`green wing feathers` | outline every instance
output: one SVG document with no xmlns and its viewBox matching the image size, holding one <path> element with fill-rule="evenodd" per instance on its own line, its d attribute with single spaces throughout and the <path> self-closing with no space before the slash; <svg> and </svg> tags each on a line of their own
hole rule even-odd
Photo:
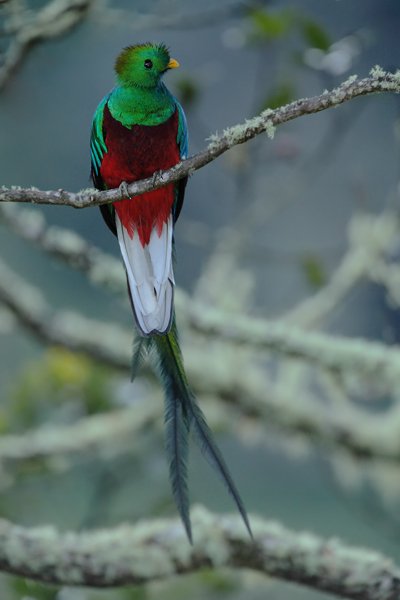
<svg viewBox="0 0 400 600">
<path fill-rule="evenodd" d="M 107 150 L 103 134 L 103 118 L 105 106 L 109 97 L 108 93 L 99 104 L 93 117 L 90 143 L 91 165 L 91 174 L 96 187 L 98 187 L 98 181 L 100 185 L 99 189 L 103 189 L 103 184 L 100 177 L 100 169 L 103 157 Z"/>
</svg>

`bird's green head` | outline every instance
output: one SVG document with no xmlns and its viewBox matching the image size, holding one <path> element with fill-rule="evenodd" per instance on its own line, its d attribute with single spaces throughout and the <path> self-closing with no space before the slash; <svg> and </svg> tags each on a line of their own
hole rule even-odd
<svg viewBox="0 0 400 600">
<path fill-rule="evenodd" d="M 156 87 L 164 73 L 169 69 L 178 67 L 179 63 L 175 59 L 171 59 L 167 47 L 163 44 L 158 44 L 146 43 L 137 45 L 129 46 L 122 51 L 117 58 L 115 66 L 118 82 L 124 86 L 133 86 L 147 88 Z"/>
</svg>

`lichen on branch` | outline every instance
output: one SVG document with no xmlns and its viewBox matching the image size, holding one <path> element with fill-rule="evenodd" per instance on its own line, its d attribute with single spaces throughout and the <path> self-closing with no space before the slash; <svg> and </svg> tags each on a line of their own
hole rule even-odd
<svg viewBox="0 0 400 600">
<path fill-rule="evenodd" d="M 378 93 L 400 93 L 400 69 L 394 73 L 386 72 L 377 66 L 372 69 L 369 78 L 357 79 L 354 75 L 337 87 L 314 97 L 300 99 L 274 110 L 267 110 L 243 123 L 225 129 L 222 134 L 212 136 L 207 147 L 201 151 L 165 171 L 161 171 L 148 178 L 130 184 L 126 187 L 130 197 L 158 188 L 189 175 L 208 164 L 234 146 L 245 142 L 265 132 L 271 138 L 276 127 L 292 120 L 328 109 L 358 97 Z M 10 188 L 0 186 L 0 202 L 14 202 L 71 206 L 75 208 L 81 208 L 118 201 L 124 198 L 120 189 L 101 191 L 90 189 L 75 193 L 62 190 L 48 191 L 14 186 Z"/>
<path fill-rule="evenodd" d="M 348 546 L 336 539 L 326 540 L 307 532 L 295 533 L 278 524 L 253 517 L 254 541 L 249 538 L 236 516 L 211 514 L 202 507 L 195 507 L 192 512 L 195 537 L 194 547 L 189 545 L 181 525 L 176 519 L 143 521 L 134 526 L 124 525 L 111 529 L 77 533 L 60 533 L 52 527 L 23 528 L 4 520 L 0 520 L 0 563 L 2 570 L 17 575 L 55 584 L 104 587 L 142 583 L 169 578 L 177 574 L 193 573 L 205 568 L 251 569 L 265 575 L 293 582 L 343 598 L 358 600 L 393 600 L 400 595 L 400 570 L 390 558 L 372 550 Z"/>
</svg>

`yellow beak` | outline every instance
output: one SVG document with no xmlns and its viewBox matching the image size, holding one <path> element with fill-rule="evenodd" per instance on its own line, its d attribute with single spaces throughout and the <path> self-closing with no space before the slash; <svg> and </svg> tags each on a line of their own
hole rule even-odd
<svg viewBox="0 0 400 600">
<path fill-rule="evenodd" d="M 172 58 L 171 58 L 167 66 L 169 69 L 178 68 L 180 65 L 178 61 L 176 59 Z"/>
</svg>

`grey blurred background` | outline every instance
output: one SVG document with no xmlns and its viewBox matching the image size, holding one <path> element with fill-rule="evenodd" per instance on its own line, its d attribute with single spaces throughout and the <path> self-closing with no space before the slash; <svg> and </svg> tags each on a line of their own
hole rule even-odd
<svg viewBox="0 0 400 600">
<path fill-rule="evenodd" d="M 76 191 L 89 186 L 89 140 L 91 119 L 98 102 L 113 85 L 113 63 L 122 46 L 148 40 L 165 42 L 182 68 L 166 75 L 166 83 L 187 109 L 191 154 L 205 147 L 206 138 L 263 110 L 331 88 L 355 73 L 364 77 L 376 63 L 388 70 L 400 67 L 400 5 L 398 0 L 309 0 L 244 3 L 229 1 L 179 2 L 135 2 L 95 2 L 91 12 L 70 32 L 33 46 L 0 92 L 0 184 Z M 264 136 L 234 149 L 191 176 L 182 215 L 176 229 L 177 256 L 176 279 L 180 287 L 213 303 L 222 288 L 246 314 L 272 318 L 281 317 L 326 283 L 347 248 L 347 227 L 353 216 L 363 212 L 375 214 L 398 207 L 400 121 L 398 96 L 382 95 L 358 99 L 336 109 L 305 117 L 277 129 L 273 142 Z M 250 511 L 281 521 L 289 527 L 343 538 L 351 544 L 375 547 L 398 559 L 400 536 L 399 500 L 360 476 L 352 486 L 351 469 L 334 467 L 328 449 L 307 442 L 291 445 L 285 433 L 271 427 L 256 442 L 233 436 L 222 428 L 218 438 Z M 156 431 L 146 431 L 141 439 L 141 452 L 114 452 L 37 465 L 33 462 L 1 473 L 0 515 L 26 525 L 52 522 L 62 529 L 107 526 L 152 514 L 175 515 L 169 489 L 160 424 Z M 0 430 L 7 433 L 49 422 L 68 422 L 83 415 L 127 403 L 139 390 L 127 384 L 126 377 L 47 348 L 7 316 L 0 330 L 1 384 Z M 208 597 L 290 600 L 329 598 L 325 595 L 284 583 L 224 572 L 202 574 L 144 588 L 105 591 L 53 589 L 9 577 L 1 577 L 1 597 L 69 600 Z M 79 311 L 89 317 L 132 326 L 128 301 L 88 282 L 84 277 L 2 227 L 0 241 L 2 259 L 44 293 L 53 308 Z M 399 337 L 398 309 L 389 304 L 381 286 L 367 282 L 357 286 L 322 324 L 330 332 L 395 342 Z M 117 243 L 104 225 L 97 209 L 78 210 L 58 207 L 37 207 L 51 224 L 72 229 L 103 250 L 118 256 Z M 232 510 L 230 500 L 195 450 L 191 466 L 192 499 L 216 511 Z M 212 263 L 219 257 L 229 257 L 216 287 Z M 400 477 L 398 464 L 385 471 L 388 488 Z M 3 34 L 0 43 L 5 53 L 12 36 Z M 46 3 L 31 1 L 31 10 L 37 10 Z M 0 17 L 6 22 L 6 9 L 0 7 Z M 355 462 L 352 468 L 362 470 L 363 464 Z"/>
</svg>

